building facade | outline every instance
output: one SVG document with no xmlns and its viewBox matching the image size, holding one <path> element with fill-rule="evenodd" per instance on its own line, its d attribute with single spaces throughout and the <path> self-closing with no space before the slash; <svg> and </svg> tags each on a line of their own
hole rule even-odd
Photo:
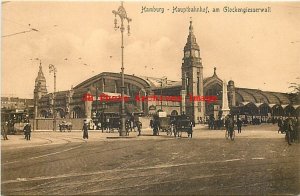
<svg viewBox="0 0 300 196">
<path fill-rule="evenodd" d="M 185 113 L 193 118 L 197 122 L 209 116 L 220 117 L 222 106 L 222 89 L 223 81 L 218 77 L 216 68 L 214 68 L 212 76 L 203 78 L 203 66 L 200 53 L 200 48 L 196 40 L 194 33 L 192 21 L 190 21 L 189 31 L 186 44 L 183 49 L 183 53 L 181 69 L 182 76 L 181 80 L 175 81 L 169 80 L 165 78 L 158 78 L 125 74 L 125 95 L 128 99 L 126 100 L 125 109 L 127 113 L 137 112 L 141 112 L 147 115 L 154 113 L 160 110 L 166 111 L 170 115 L 175 115 Z M 106 96 L 117 97 L 121 95 L 121 76 L 119 73 L 105 72 L 101 73 L 86 80 L 69 90 L 57 92 L 54 98 L 52 93 L 47 93 L 46 85 L 46 81 L 42 71 L 41 64 L 35 83 L 34 95 L 36 118 L 52 118 L 54 113 L 51 109 L 55 107 L 57 118 L 90 118 L 95 116 L 97 112 L 110 113 L 118 113 L 120 110 L 120 102 L 116 101 L 101 100 L 101 97 Z M 235 86 L 234 81 L 230 80 L 227 84 L 229 106 L 233 114 L 248 116 L 272 116 L 299 115 L 299 103 L 292 102 L 289 94 L 284 93 L 263 91 L 256 89 L 240 88 Z M 215 97 L 215 101 L 191 100 L 191 97 Z M 93 99 L 85 99 L 90 95 Z"/>
</svg>

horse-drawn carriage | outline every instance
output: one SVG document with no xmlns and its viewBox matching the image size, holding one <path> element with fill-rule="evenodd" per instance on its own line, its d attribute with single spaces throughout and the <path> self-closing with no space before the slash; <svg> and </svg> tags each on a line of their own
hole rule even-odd
<svg viewBox="0 0 300 196">
<path fill-rule="evenodd" d="M 109 131 L 110 132 L 115 132 L 113 131 L 118 130 L 118 132 L 121 128 L 121 120 L 120 116 L 115 116 L 107 118 L 107 122 L 106 127 Z"/>
<path fill-rule="evenodd" d="M 59 123 L 58 127 L 59 127 L 60 132 L 65 132 L 67 130 L 69 132 L 71 132 L 72 128 L 72 123 L 71 122 L 61 121 L 63 122 Z"/>
<path fill-rule="evenodd" d="M 194 121 L 187 116 L 183 114 L 184 115 L 178 115 L 168 116 L 164 115 L 164 112 L 159 112 L 158 114 L 153 116 L 153 118 L 150 123 L 151 128 L 153 128 L 153 135 L 159 135 L 159 131 L 166 132 L 168 136 L 169 135 L 171 136 L 173 133 L 175 137 L 180 137 L 182 136 L 182 132 L 187 132 L 188 136 L 192 138 L 192 131 L 193 133 L 192 127 L 195 126 L 195 125 Z"/>
<path fill-rule="evenodd" d="M 172 135 L 171 128 L 170 117 L 159 117 L 159 130 L 163 132 L 166 132 L 168 136 L 169 135 Z"/>
<path fill-rule="evenodd" d="M 153 117 L 152 123 L 151 127 L 153 128 L 153 135 L 159 135 L 159 132 L 166 132 L 168 136 L 169 135 L 172 135 L 171 120 L 170 116 L 167 116 L 166 112 L 161 112 L 163 111 L 159 112 L 155 115 Z"/>
<path fill-rule="evenodd" d="M 122 120 L 120 115 L 116 113 L 109 115 L 105 114 L 107 115 L 102 119 L 104 119 L 101 124 L 102 133 L 104 129 L 105 130 L 109 132 L 114 132 L 115 130 L 120 131 L 121 129 Z M 129 132 L 136 129 L 141 129 L 142 125 L 142 124 L 139 120 L 138 115 L 134 114 L 135 115 L 127 115 L 125 119 L 125 125 L 126 135 L 129 135 Z"/>
<path fill-rule="evenodd" d="M 193 132 L 192 127 L 195 126 L 195 125 L 192 119 L 185 115 L 180 115 L 182 116 L 178 116 L 178 118 L 176 120 L 174 132 L 174 136 L 177 137 L 182 137 L 182 132 L 186 132 L 188 135 L 188 137 L 192 138 L 192 136 Z"/>
</svg>

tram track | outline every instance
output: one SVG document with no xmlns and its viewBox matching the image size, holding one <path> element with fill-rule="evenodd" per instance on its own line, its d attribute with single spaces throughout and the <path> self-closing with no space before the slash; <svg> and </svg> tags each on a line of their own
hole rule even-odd
<svg viewBox="0 0 300 196">
<path fill-rule="evenodd" d="M 57 180 L 58 178 L 39 179 L 32 179 L 35 180 L 40 180 L 42 181 L 47 180 L 51 181 L 38 185 L 29 189 L 15 190 L 13 193 L 15 194 L 22 191 L 36 191 L 41 189 L 45 189 L 46 187 L 41 187 L 46 185 L 49 190 L 57 190 L 56 188 L 71 187 L 71 186 L 78 187 L 90 186 L 94 184 L 117 180 L 121 181 L 129 179 L 150 177 L 154 176 L 156 181 L 158 176 L 162 176 L 168 178 L 174 177 L 176 175 L 166 175 L 170 173 L 163 171 L 158 174 L 151 174 L 147 175 L 143 174 L 142 175 L 138 174 L 133 174 L 136 172 L 140 172 L 140 170 L 164 169 L 174 167 L 188 166 L 191 164 L 180 164 L 178 165 L 160 166 L 144 168 L 130 169 L 109 171 L 105 171 L 94 173 L 88 175 L 95 175 L 103 174 L 107 172 L 111 173 L 111 172 L 115 173 L 120 172 L 129 172 L 128 176 L 120 177 L 121 176 L 115 177 L 111 177 L 107 179 L 102 178 L 97 180 L 94 179 L 90 180 L 86 180 L 78 182 L 74 182 L 64 181 L 55 185 L 52 180 Z M 151 180 L 146 183 L 142 184 L 133 185 L 117 187 L 113 188 L 104 188 L 96 191 L 84 192 L 84 194 L 100 193 L 104 192 L 122 190 L 126 189 L 130 189 L 140 187 L 167 184 L 171 184 L 177 182 L 182 182 L 205 179 L 205 178 L 209 179 L 211 178 L 226 177 L 230 178 L 237 175 L 235 172 L 227 173 L 223 173 L 218 170 L 224 171 L 221 169 L 217 169 L 213 172 L 218 174 L 209 174 L 199 175 L 177 179 L 168 180 L 161 178 L 162 180 L 158 182 L 151 182 Z M 235 185 L 233 186 L 223 186 L 220 190 L 232 188 L 241 186 L 239 185 Z M 73 177 L 78 179 L 79 175 L 73 175 L 71 176 L 60 176 L 59 178 L 65 178 Z M 251 175 L 260 174 L 260 171 L 253 171 Z M 263 182 L 255 182 L 260 184 L 267 183 L 265 178 Z M 210 187 L 202 187 L 202 189 L 212 188 Z M 289 178 L 280 178 L 284 180 Z M 298 177 L 294 177 L 290 179 L 294 179 Z M 249 165 L 245 166 L 249 168 Z M 266 180 L 271 182 L 272 180 Z M 55 191 L 54 194 L 58 194 Z M 23 182 L 28 182 L 26 181 L 20 181 Z M 87 175 L 89 174 L 85 174 L 83 175 Z"/>
<path fill-rule="evenodd" d="M 28 158 L 20 160 L 8 162 L 1 165 L 5 166 L 11 164 L 20 162 L 25 161 L 36 159 L 43 158 L 58 154 L 70 151 L 70 150 L 74 150 L 81 147 L 83 144 L 82 142 L 81 144 L 67 149 L 62 150 L 49 153 L 41 155 L 36 156 L 32 156 Z M 104 153 L 104 152 L 109 154 L 110 152 L 126 148 L 130 148 L 139 146 L 144 144 L 135 144 L 131 145 L 128 145 L 110 149 L 102 150 L 99 151 L 97 146 L 96 148 L 96 151 L 92 150 L 89 150 L 88 152 L 80 156 L 83 156 L 88 157 L 94 154 Z M 62 160 L 67 159 L 70 157 L 65 157 L 67 158 L 62 158 L 56 159 L 49 161 L 44 161 L 36 163 L 37 164 L 42 164 L 43 162 L 52 163 L 50 162 L 60 161 L 64 161 Z M 27 165 L 21 165 L 17 167 L 14 167 L 14 169 L 18 169 L 23 167 L 27 167 Z M 64 145 L 66 145 L 69 143 L 71 143 L 71 140 L 66 139 L 62 139 L 68 142 Z M 86 144 L 86 141 L 80 138 L 71 138 L 73 139 L 77 139 L 85 142 Z M 218 163 L 218 161 L 212 161 L 208 163 Z M 296 155 L 294 156 L 289 156 L 294 158 L 299 157 Z M 162 140 L 158 142 L 163 142 L 166 140 Z M 276 159 L 276 157 L 272 157 L 272 159 Z M 231 159 L 234 159 L 234 157 L 231 157 Z M 266 158 L 269 160 L 270 160 L 270 158 Z M 285 151 L 285 149 L 281 150 L 284 151 Z M 144 150 L 147 151 L 147 150 L 148 149 Z M 240 160 L 243 161 L 243 159 Z M 33 166 L 35 165 L 30 165 Z"/>
<path fill-rule="evenodd" d="M 54 149 L 48 149 L 41 151 L 36 152 L 33 154 L 41 154 L 42 152 L 42 155 L 34 156 L 32 156 L 32 152 L 27 152 L 30 153 L 31 156 L 24 159 L 23 157 L 25 156 L 26 158 L 26 155 L 22 155 L 22 159 L 20 160 L 16 160 L 8 162 L 2 163 L 3 166 L 14 163 L 25 162 L 29 160 L 41 158 L 47 157 L 53 155 L 59 154 L 61 153 L 68 152 L 68 151 L 76 149 L 82 146 L 82 142 L 80 145 L 77 145 L 73 147 L 62 150 L 52 152 L 44 154 L 46 151 L 50 151 Z M 63 138 L 59 139 L 62 140 L 66 141 L 66 143 L 60 144 L 54 144 L 60 146 L 55 146 L 55 149 L 60 148 L 62 148 L 70 144 L 73 141 L 66 139 L 62 139 Z M 85 143 L 87 142 L 83 140 L 83 143 Z M 53 140 L 51 140 L 52 142 L 53 144 Z"/>
<path fill-rule="evenodd" d="M 78 194 L 118 194 L 125 192 L 146 190 L 153 186 L 157 186 L 163 184 L 170 185 L 174 182 L 178 184 L 184 184 L 187 180 L 191 179 L 196 182 L 203 179 L 214 179 L 223 173 L 225 178 L 235 178 L 236 173 L 246 175 L 255 175 L 256 181 L 249 179 L 250 181 L 259 185 L 277 180 L 288 180 L 285 170 L 290 168 L 294 169 L 299 159 L 299 150 L 294 146 L 269 144 L 262 148 L 253 148 L 250 152 L 244 150 L 249 147 L 241 148 L 237 148 L 238 145 L 247 146 L 251 147 L 266 142 L 254 140 L 251 144 L 248 139 L 246 144 L 236 142 L 236 145 L 229 145 L 224 142 L 219 145 L 220 149 L 224 149 L 223 154 L 227 156 L 222 157 L 222 150 L 218 155 L 214 149 L 214 141 L 206 141 L 201 146 L 201 151 L 206 153 L 202 155 L 194 151 L 187 151 L 191 145 L 197 148 L 194 144 L 201 141 L 187 140 L 191 143 L 183 142 L 177 139 L 174 142 L 163 144 L 172 140 L 152 140 L 145 144 L 143 141 L 136 143 L 119 141 L 115 143 L 111 140 L 106 142 L 101 141 L 101 145 L 93 145 L 99 141 L 80 142 L 82 138 L 67 138 L 70 140 L 66 144 L 78 145 L 79 141 L 81 146 L 87 143 L 93 144 L 79 151 L 75 148 L 65 152 L 56 153 L 55 152 L 46 153 L 45 156 L 39 154 L 29 157 L 29 162 L 39 160 L 38 163 L 29 163 L 32 172 L 36 166 L 39 171 L 33 175 L 45 174 L 46 176 L 35 177 L 27 177 L 32 175 L 22 175 L 28 178 L 7 180 L 0 183 L 8 190 L 7 194 L 70 194 L 76 187 L 80 187 Z M 63 167 L 55 173 L 68 171 L 70 163 L 83 160 L 79 165 L 83 166 L 87 164 L 92 157 L 92 163 L 97 161 L 93 157 L 99 157 L 99 161 L 97 167 L 91 168 L 89 173 L 84 167 L 83 170 L 71 170 L 78 173 L 68 173 L 60 175 L 47 176 L 48 174 L 53 173 L 48 168 L 54 162 Z M 282 170 L 282 176 L 277 177 L 273 180 L 269 180 L 264 178 L 260 178 L 262 171 L 269 175 L 278 173 L 276 169 Z M 103 159 L 103 162 L 101 157 L 112 156 L 116 151 L 121 164 L 107 165 L 106 162 L 113 161 L 112 157 Z M 231 186 L 225 186 L 216 191 L 236 189 L 244 185 L 235 183 Z M 16 163 L 16 167 L 8 167 L 11 165 L 4 165 L 4 169 L 24 169 Z M 202 172 L 212 172 L 212 177 L 201 178 Z M 126 181 L 119 187 L 111 187 L 110 183 L 115 181 L 116 183 Z M 171 152 L 162 157 L 157 156 L 155 151 Z M 173 175 L 173 171 L 187 171 L 187 175 Z M 86 190 L 84 186 L 89 187 L 91 183 L 96 189 Z M 212 189 L 212 186 L 206 186 L 201 187 L 203 190 Z M 235 168 L 235 175 L 228 173 L 232 168 Z M 177 161 L 184 161 L 190 163 L 186 165 Z M 15 191 L 10 187 L 17 187 L 20 189 Z M 107 170 L 98 170 L 102 168 L 110 168 L 115 167 Z M 135 166 L 147 163 L 145 166 L 137 167 Z M 172 152 L 176 152 L 174 161 Z M 293 179 L 299 179 L 295 173 Z M 163 161 L 167 163 L 164 165 L 159 163 Z M 197 172 L 192 172 L 192 168 L 195 168 Z M 143 184 L 143 179 L 149 179 Z M 265 152 L 273 150 L 271 154 Z M 218 169 L 211 169 L 211 165 Z M 246 173 L 245 171 L 251 171 L 251 174 Z M 260 168 L 266 168 L 265 172 Z M 140 162 L 140 158 L 145 159 Z M 142 176 L 140 172 L 145 172 Z M 63 154 L 57 157 L 58 154 Z M 72 154 L 68 152 L 73 151 Z"/>
<path fill-rule="evenodd" d="M 228 160 L 208 161 L 204 162 L 178 163 L 173 163 L 163 164 L 151 166 L 142 167 L 130 168 L 119 168 L 108 170 L 104 170 L 95 172 L 91 172 L 72 174 L 66 174 L 54 176 L 42 177 L 37 177 L 29 178 L 22 180 L 12 180 L 2 181 L 1 184 L 18 183 L 33 181 L 59 179 L 77 177 L 90 176 L 110 173 L 140 171 L 149 170 L 162 169 L 166 169 L 176 167 L 186 167 L 191 166 L 208 165 L 220 163 L 231 163 L 244 161 L 248 164 L 241 164 L 237 169 L 243 170 L 243 169 L 256 166 L 267 165 L 265 164 L 272 165 L 284 164 L 283 165 L 294 163 L 298 163 L 298 161 L 297 160 L 293 161 L 287 160 L 286 161 L 262 163 L 255 163 L 249 164 L 249 160 L 239 159 L 230 159 L 232 160 Z M 221 168 L 221 170 L 227 169 L 225 168 Z M 288 157 L 291 158 L 295 158 L 293 157 Z"/>
<path fill-rule="evenodd" d="M 185 179 L 170 180 L 159 182 L 149 182 L 135 185 L 112 188 L 108 188 L 92 191 L 87 191 L 83 193 L 85 194 L 106 194 L 102 192 L 104 192 L 117 194 L 125 193 L 122 191 L 126 190 L 130 189 L 130 190 L 143 187 L 150 187 L 150 186 L 154 187 L 160 185 L 164 185 L 171 186 L 170 184 L 178 183 L 180 184 L 184 184 L 181 182 L 187 182 L 191 183 L 192 181 L 199 180 L 206 178 L 224 177 L 228 177 L 236 174 L 219 174 L 217 175 L 199 176 L 193 177 L 183 178 Z M 203 191 L 209 189 L 214 191 L 211 192 L 216 192 L 216 191 L 215 187 L 207 186 L 206 187 L 198 186 L 201 187 L 199 193 L 197 190 L 196 194 L 199 194 L 200 191 Z M 223 186 L 221 190 L 219 187 L 218 191 L 235 188 L 237 187 L 241 187 L 241 185 L 236 185 L 232 186 Z M 255 183 L 256 187 L 259 184 L 266 184 L 276 180 L 269 179 L 271 180 L 265 180 L 258 182 Z M 294 179 L 296 178 L 283 178 L 280 180 Z M 185 191 L 181 194 L 186 194 L 189 193 Z M 116 193 L 112 191 L 114 191 L 121 191 L 123 192 L 118 192 Z M 82 193 L 78 193 L 74 195 L 81 195 Z M 180 192 L 178 193 L 176 194 L 180 194 Z M 226 192 L 224 193 L 222 194 L 226 194 Z M 157 194 L 160 195 L 160 193 Z M 147 188 L 150 189 L 152 188 Z"/>
<path fill-rule="evenodd" d="M 60 156 L 60 157 L 49 160 L 42 159 L 42 158 L 46 158 L 50 156 L 52 156 L 80 148 L 82 145 L 87 143 L 87 141 L 77 138 L 80 140 L 84 141 L 84 143 L 82 143 L 76 146 L 69 149 L 64 150 L 60 151 L 53 152 L 48 154 L 35 157 L 31 157 L 29 158 L 11 162 L 4 164 L 2 165 L 5 167 L 9 166 L 11 164 L 18 164 L 14 166 L 10 166 L 9 168 L 5 168 L 3 169 L 7 171 L 7 169 L 12 170 L 10 169 L 17 170 L 21 170 L 25 167 L 28 171 L 28 167 L 33 168 L 36 166 L 40 168 L 41 164 L 47 163 L 47 165 L 60 161 L 61 162 L 69 161 L 70 157 L 66 156 L 64 157 Z M 128 148 L 136 147 L 144 144 L 132 144 L 128 145 L 114 148 L 107 150 L 103 150 L 99 151 L 98 150 L 96 154 L 105 152 L 106 153 L 110 153 L 114 151 L 123 149 Z M 93 151 L 88 151 L 88 152 L 84 154 L 80 154 L 80 157 L 85 156 L 90 156 L 95 153 L 91 152 Z M 27 162 L 29 161 L 33 161 L 36 159 L 41 159 L 41 161 L 36 161 L 33 163 Z M 70 140 L 64 139 L 67 141 L 71 142 Z M 26 164 L 21 164 L 24 163 Z"/>
</svg>

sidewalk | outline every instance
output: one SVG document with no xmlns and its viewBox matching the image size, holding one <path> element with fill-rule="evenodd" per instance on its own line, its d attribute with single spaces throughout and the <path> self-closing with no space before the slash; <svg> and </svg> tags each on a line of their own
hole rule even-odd
<svg viewBox="0 0 300 196">
<path fill-rule="evenodd" d="M 194 128 L 192 129 L 203 129 L 207 128 L 207 125 L 200 124 L 196 124 Z M 51 130 L 35 130 L 32 132 L 55 132 L 55 131 Z M 146 128 L 142 128 L 142 132 L 145 131 L 149 131 L 153 129 L 150 127 L 144 127 Z M 89 130 L 89 132 L 102 132 L 102 130 Z M 78 130 L 79 129 L 75 130 L 70 131 L 72 132 L 80 132 L 83 130 Z M 56 129 L 56 131 L 57 132 L 60 132 L 59 129 Z M 67 129 L 66 131 L 62 131 L 64 132 L 68 132 Z M 114 131 L 117 132 L 117 130 Z M 106 132 L 105 130 L 104 132 Z"/>
<path fill-rule="evenodd" d="M 89 140 L 82 139 L 82 130 L 73 130 L 70 132 L 64 132 L 49 130 L 37 130 L 32 132 L 30 141 L 25 140 L 24 135 L 8 135 L 8 140 L 3 140 L 1 137 L 1 145 L 2 149 L 34 147 L 49 145 L 62 144 L 83 142 L 106 141 L 123 140 L 127 137 L 119 137 L 118 131 L 116 130 L 112 133 L 103 132 L 100 130 L 89 130 Z M 243 138 L 284 138 L 284 134 L 278 134 L 276 126 L 263 125 L 259 126 L 248 126 L 242 128 L 242 133 L 238 134 L 236 130 L 236 139 Z M 202 125 L 196 125 L 193 132 L 193 139 L 218 139 L 225 138 L 225 130 L 208 130 L 206 126 Z M 138 132 L 130 132 L 128 139 L 141 140 L 164 139 L 174 139 L 174 136 L 167 136 L 165 132 L 160 132 L 160 136 L 152 136 L 153 133 L 151 128 L 148 127 L 141 130 L 142 135 L 138 137 Z M 183 132 L 183 139 L 187 138 L 187 134 Z"/>
</svg>

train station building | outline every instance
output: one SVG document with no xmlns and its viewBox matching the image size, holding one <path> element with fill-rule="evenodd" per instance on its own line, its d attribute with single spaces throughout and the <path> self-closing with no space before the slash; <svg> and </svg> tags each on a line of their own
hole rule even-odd
<svg viewBox="0 0 300 196">
<path fill-rule="evenodd" d="M 150 115 L 160 110 L 166 111 L 168 115 L 176 115 L 184 112 L 194 118 L 196 123 L 213 114 L 215 118 L 221 115 L 222 107 L 222 88 L 224 81 L 226 83 L 228 94 L 228 103 L 231 113 L 248 118 L 258 117 L 264 120 L 271 117 L 286 116 L 290 115 L 295 116 L 299 116 L 300 104 L 291 100 L 293 95 L 285 93 L 264 91 L 257 89 L 242 88 L 232 80 L 227 82 L 218 77 L 217 68 L 213 68 L 210 77 L 204 77 L 203 68 L 199 45 L 197 43 L 194 33 L 192 21 L 190 21 L 187 40 L 183 50 L 183 56 L 177 58 L 182 58 L 181 73 L 181 78 L 176 81 L 169 80 L 165 78 L 158 78 L 147 76 L 139 76 L 132 74 L 125 74 L 125 95 L 127 99 L 125 103 L 125 110 L 129 113 L 142 113 L 145 115 Z M 117 97 L 121 95 L 121 73 L 103 72 L 88 79 L 68 90 L 56 92 L 54 102 L 52 93 L 48 93 L 46 87 L 46 80 L 43 74 L 42 67 L 40 64 L 38 75 L 35 81 L 34 97 L 36 118 L 53 118 L 53 107 L 58 118 L 66 118 L 70 119 L 79 118 L 93 118 L 99 113 L 119 113 L 120 109 L 120 102 L 116 101 L 100 100 L 99 97 Z M 190 96 L 203 97 L 201 98 L 214 97 L 214 101 L 191 101 Z M 163 99 L 138 99 L 144 97 L 153 97 L 154 95 Z M 164 99 L 167 97 L 179 97 L 179 99 Z M 90 95 L 93 99 L 84 99 Z"/>
</svg>

